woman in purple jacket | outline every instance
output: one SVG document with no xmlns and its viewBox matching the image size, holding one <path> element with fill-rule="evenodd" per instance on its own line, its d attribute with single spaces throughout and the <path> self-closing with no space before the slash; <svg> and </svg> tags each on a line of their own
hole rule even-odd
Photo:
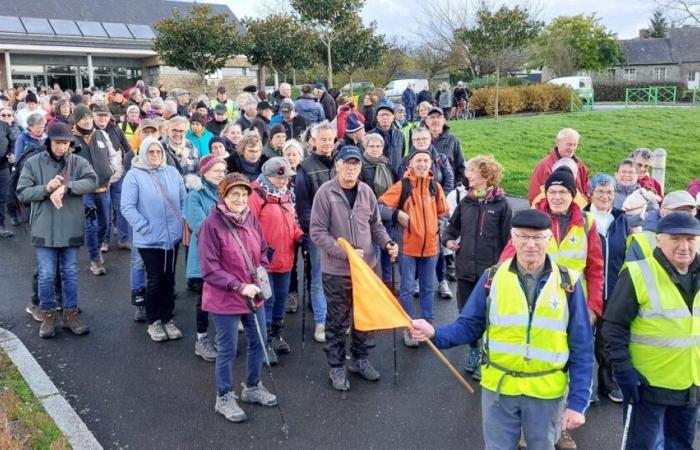
<svg viewBox="0 0 700 450">
<path fill-rule="evenodd" d="M 275 406 L 278 400 L 261 384 L 261 372 L 264 354 L 261 341 L 266 342 L 266 320 L 260 288 L 254 283 L 252 274 L 246 259 L 245 252 L 253 267 L 268 266 L 267 247 L 260 224 L 247 208 L 247 200 L 252 191 L 249 180 L 238 172 L 226 176 L 217 187 L 220 199 L 200 228 L 198 245 L 203 282 L 202 309 L 210 313 L 217 330 L 217 354 L 215 371 L 217 391 L 215 411 L 234 423 L 247 420 L 245 412 L 237 405 L 233 388 L 233 365 L 236 355 L 239 320 L 244 324 L 247 342 L 247 380 L 242 385 L 240 399 L 247 403 L 256 403 L 266 406 Z M 256 312 L 252 312 L 247 303 L 247 298 L 255 298 Z M 257 334 L 254 313 L 257 317 L 262 337 Z"/>
</svg>

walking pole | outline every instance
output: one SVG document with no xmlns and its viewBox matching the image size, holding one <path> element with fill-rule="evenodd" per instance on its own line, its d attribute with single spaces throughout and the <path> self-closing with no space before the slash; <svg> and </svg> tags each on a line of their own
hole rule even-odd
<svg viewBox="0 0 700 450">
<path fill-rule="evenodd" d="M 633 407 L 633 403 L 629 402 L 627 405 L 627 411 L 625 415 L 625 422 L 624 426 L 622 439 L 621 450 L 625 450 L 627 442 L 630 424 Z"/>
<path fill-rule="evenodd" d="M 283 413 L 276 386 L 273 376 L 270 362 L 266 347 L 265 339 L 263 338 L 260 325 L 256 314 L 257 308 L 252 297 L 247 297 L 247 305 L 251 311 L 255 324 L 258 336 L 263 353 L 266 365 L 267 365 L 270 379 L 274 393 L 277 398 L 277 404 L 282 424 L 281 429 L 286 439 L 288 438 L 289 428 Z"/>
<path fill-rule="evenodd" d="M 394 375 L 394 385 L 397 385 L 398 378 L 397 361 L 397 356 L 396 333 L 396 328 L 392 328 L 393 340 L 393 353 Z M 392 272 L 391 276 L 392 278 L 392 292 L 395 297 L 397 296 L 395 275 L 396 271 L 396 258 L 391 258 L 391 262 Z M 394 244 L 393 240 L 390 244 Z"/>
<path fill-rule="evenodd" d="M 301 331 L 302 335 L 302 350 L 305 350 L 306 310 L 306 303 L 310 301 L 310 257 L 308 252 L 308 248 L 302 248 L 302 255 L 304 262 L 304 294 L 302 300 L 302 327 Z"/>
</svg>

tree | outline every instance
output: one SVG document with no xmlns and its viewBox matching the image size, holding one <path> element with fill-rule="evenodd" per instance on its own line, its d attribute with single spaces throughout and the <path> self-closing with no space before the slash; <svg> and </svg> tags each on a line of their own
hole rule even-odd
<svg viewBox="0 0 700 450">
<path fill-rule="evenodd" d="M 561 55 L 562 49 L 572 54 L 574 71 L 579 69 L 599 72 L 611 67 L 622 65 L 624 61 L 624 54 L 615 34 L 609 31 L 599 23 L 599 19 L 594 14 L 587 16 L 580 14 L 575 16 L 561 16 L 554 19 L 545 28 L 536 39 L 533 47 L 534 55 L 533 59 L 534 65 L 541 67 L 546 66 L 554 69 L 558 76 L 562 76 L 570 74 L 562 71 Z M 570 68 L 571 64 L 567 63 L 565 67 Z M 568 45 L 568 50 L 564 44 Z"/>
<path fill-rule="evenodd" d="M 421 70 L 425 72 L 426 76 L 430 81 L 436 74 L 438 72 L 447 66 L 447 56 L 427 43 L 423 43 L 413 51 L 413 58 L 415 63 Z"/>
<path fill-rule="evenodd" d="M 668 30 L 668 24 L 666 19 L 661 8 L 656 8 L 650 20 L 649 27 L 649 36 L 652 38 L 661 38 L 665 37 Z"/>
<path fill-rule="evenodd" d="M 211 5 L 195 4 L 191 6 L 188 16 L 183 15 L 175 8 L 172 17 L 159 20 L 154 26 L 156 33 L 154 47 L 160 58 L 166 65 L 176 67 L 181 70 L 194 72 L 199 75 L 204 86 L 207 86 L 205 77 L 224 67 L 227 61 L 239 53 L 242 46 L 242 38 L 238 31 L 238 24 L 229 20 L 229 16 L 223 13 L 213 16 Z"/>
<path fill-rule="evenodd" d="M 352 23 L 346 27 L 344 31 L 335 41 L 332 48 L 332 57 L 335 62 L 336 69 L 348 75 L 350 79 L 352 96 L 352 88 L 353 74 L 360 69 L 368 69 L 376 66 L 382 64 L 385 56 L 389 50 L 389 46 L 385 41 L 384 35 L 375 35 L 377 22 L 372 22 L 368 27 L 363 26 L 360 16 L 356 16 Z"/>
<path fill-rule="evenodd" d="M 332 61 L 332 45 L 352 22 L 358 14 L 364 4 L 364 0 L 291 0 L 291 6 L 299 15 L 301 19 L 315 30 L 320 40 L 326 48 L 328 81 L 328 87 L 332 87 L 333 82 Z"/>
<path fill-rule="evenodd" d="M 671 20 L 681 24 L 691 24 L 696 26 L 700 25 L 700 0 L 656 0 L 660 10 L 664 12 Z"/>
<path fill-rule="evenodd" d="M 247 30 L 244 39 L 244 47 L 243 51 L 252 63 L 272 69 L 282 74 L 286 74 L 292 69 L 302 69 L 316 63 L 315 48 L 317 38 L 315 34 L 302 26 L 298 20 L 288 15 L 275 14 L 268 16 L 263 19 L 248 19 L 244 21 Z"/>
<path fill-rule="evenodd" d="M 540 21 L 531 19 L 528 10 L 517 6 L 512 9 L 502 5 L 498 10 L 494 11 L 484 8 L 480 9 L 477 14 L 477 22 L 476 27 L 460 31 L 456 37 L 463 42 L 472 54 L 476 55 L 481 59 L 489 62 L 494 66 L 496 75 L 495 108 L 495 116 L 498 120 L 498 109 L 500 73 L 505 66 L 511 64 L 514 59 L 518 59 L 521 53 L 537 35 L 543 25 Z"/>
</svg>

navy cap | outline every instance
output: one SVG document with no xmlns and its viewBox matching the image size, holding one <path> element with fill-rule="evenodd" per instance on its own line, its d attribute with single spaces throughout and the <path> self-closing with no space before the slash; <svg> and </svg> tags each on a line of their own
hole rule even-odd
<svg viewBox="0 0 700 450">
<path fill-rule="evenodd" d="M 214 109 L 215 114 L 216 113 L 225 114 L 227 113 L 227 109 L 226 104 L 222 103 L 218 103 Z"/>
<path fill-rule="evenodd" d="M 378 104 L 376 108 L 376 112 L 377 114 L 382 110 L 386 110 L 390 112 L 392 114 L 394 114 L 394 110 L 393 105 L 391 105 L 387 103 L 380 103 L 382 104 Z"/>
<path fill-rule="evenodd" d="M 351 133 L 358 131 L 364 128 L 364 125 L 358 118 L 355 113 L 350 112 L 347 117 L 346 132 Z"/>
<path fill-rule="evenodd" d="M 362 161 L 362 156 L 360 151 L 358 147 L 349 145 L 347 145 L 342 147 L 336 156 L 336 160 L 340 160 L 345 161 L 353 158 Z"/>
<path fill-rule="evenodd" d="M 526 228 L 540 230 L 550 229 L 552 223 L 550 217 L 546 214 L 540 211 L 532 209 L 518 211 L 513 217 L 511 224 L 512 228 Z"/>
<path fill-rule="evenodd" d="M 326 90 L 324 83 L 320 82 L 316 82 L 314 86 L 315 89 Z"/>
<path fill-rule="evenodd" d="M 433 106 L 428 111 L 427 116 L 428 116 L 434 113 L 438 113 L 440 116 L 444 116 L 444 112 L 442 108 L 437 107 Z"/>
<path fill-rule="evenodd" d="M 700 236 L 700 224 L 697 219 L 687 212 L 674 212 L 662 218 L 657 224 L 657 233 L 671 234 L 674 235 L 682 234 Z"/>
</svg>

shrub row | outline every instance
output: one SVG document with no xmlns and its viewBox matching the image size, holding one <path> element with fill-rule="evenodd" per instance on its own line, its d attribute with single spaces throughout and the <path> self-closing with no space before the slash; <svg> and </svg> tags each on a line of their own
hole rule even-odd
<svg viewBox="0 0 700 450">
<path fill-rule="evenodd" d="M 655 86 L 675 86 L 677 90 L 677 101 L 681 101 L 684 97 L 688 86 L 682 82 L 661 81 L 653 82 L 618 81 L 594 81 L 593 85 L 596 102 L 614 101 L 625 102 L 625 90 L 628 88 L 645 88 Z M 690 97 L 692 100 L 692 92 Z"/>
<path fill-rule="evenodd" d="M 504 87 L 499 89 L 499 115 L 529 112 L 570 111 L 571 89 L 567 87 L 547 84 L 533 84 L 528 86 L 512 87 Z M 494 114 L 495 94 L 495 88 L 488 87 L 476 90 L 470 98 L 470 103 L 477 116 Z"/>
<path fill-rule="evenodd" d="M 496 84 L 496 75 L 487 75 L 487 76 L 476 78 L 468 82 L 469 89 L 473 92 L 475 90 L 487 87 L 494 87 Z M 529 83 L 527 79 L 518 77 L 511 76 L 509 77 L 501 77 L 499 84 L 502 86 L 506 87 L 523 86 Z"/>
</svg>

